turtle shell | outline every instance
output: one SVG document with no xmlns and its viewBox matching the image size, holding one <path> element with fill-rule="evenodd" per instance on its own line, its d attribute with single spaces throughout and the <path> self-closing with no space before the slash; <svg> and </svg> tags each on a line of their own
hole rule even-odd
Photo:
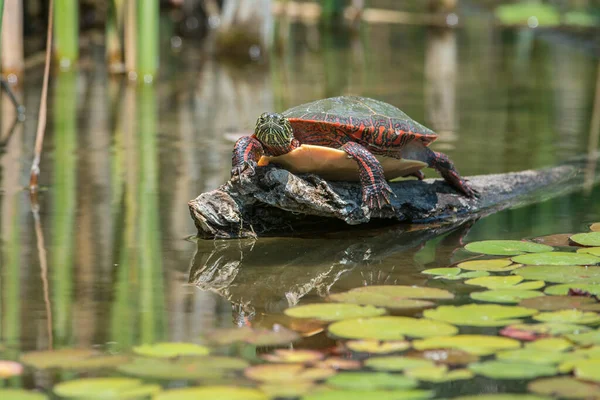
<svg viewBox="0 0 600 400">
<path fill-rule="evenodd" d="M 430 129 L 415 121 L 399 109 L 387 103 L 365 97 L 349 96 L 339 96 L 320 100 L 300 105 L 290 109 L 282 113 L 289 121 L 292 126 L 295 138 L 302 143 L 332 147 L 339 147 L 350 139 L 373 149 L 390 150 L 402 148 L 409 143 L 416 140 L 427 146 L 437 138 L 436 134 Z"/>
</svg>

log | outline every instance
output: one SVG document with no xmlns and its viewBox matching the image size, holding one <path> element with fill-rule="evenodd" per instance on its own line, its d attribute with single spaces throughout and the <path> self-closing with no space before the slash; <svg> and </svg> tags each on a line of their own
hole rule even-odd
<svg viewBox="0 0 600 400">
<path fill-rule="evenodd" d="M 593 166 L 597 171 L 598 155 L 593 154 L 586 158 L 580 158 L 558 166 L 542 169 L 500 174 L 471 176 L 467 178 L 474 189 L 479 192 L 479 197 L 471 199 L 462 196 L 441 179 L 409 180 L 391 183 L 394 195 L 391 205 L 379 210 L 371 210 L 362 205 L 360 184 L 352 182 L 328 182 L 315 175 L 298 176 L 272 165 L 257 168 L 254 175 L 244 174 L 235 177 L 217 189 L 200 195 L 188 203 L 191 216 L 198 230 L 198 237 L 209 239 L 254 238 L 261 236 L 285 236 L 302 234 L 316 230 L 320 231 L 348 229 L 348 225 L 393 223 L 402 222 L 417 224 L 464 221 L 477 218 L 510 207 L 528 204 L 571 192 L 582 188 L 584 184 L 584 169 Z M 599 179 L 595 173 L 592 184 L 596 184 Z"/>
</svg>

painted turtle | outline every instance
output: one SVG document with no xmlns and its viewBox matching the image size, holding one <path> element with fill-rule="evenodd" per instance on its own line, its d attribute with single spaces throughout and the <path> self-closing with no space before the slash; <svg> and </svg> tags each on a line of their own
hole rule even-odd
<svg viewBox="0 0 600 400">
<path fill-rule="evenodd" d="M 433 151 L 428 146 L 438 137 L 434 132 L 412 119 L 399 109 L 389 104 L 369 98 L 350 96 L 343 96 L 319 100 L 292 108 L 282 113 L 264 113 L 258 118 L 254 135 L 240 138 L 235 144 L 232 160 L 232 174 L 239 174 L 248 169 L 253 172 L 255 166 L 275 162 L 294 172 L 317 173 L 325 179 L 350 180 L 359 180 L 362 186 L 362 199 L 365 204 L 373 208 L 380 208 L 390 203 L 391 190 L 386 179 L 411 175 L 423 180 L 422 168 L 428 166 L 437 170 L 448 183 L 468 197 L 474 197 L 476 193 L 459 174 L 447 156 Z"/>
</svg>

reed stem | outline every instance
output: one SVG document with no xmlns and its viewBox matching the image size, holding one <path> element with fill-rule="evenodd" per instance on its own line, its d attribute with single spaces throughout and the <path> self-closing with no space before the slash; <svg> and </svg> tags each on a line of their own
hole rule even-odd
<svg viewBox="0 0 600 400">
<path fill-rule="evenodd" d="M 78 9 L 78 0 L 56 0 L 55 5 L 55 39 L 54 46 L 55 56 L 58 61 L 62 69 L 70 69 L 77 60 L 79 53 L 79 47 L 78 34 L 79 30 Z"/>
<path fill-rule="evenodd" d="M 159 60 L 159 0 L 144 0 L 137 3 L 137 21 L 138 25 L 137 48 L 137 66 L 138 76 L 148 83 L 152 82 L 158 70 Z"/>
</svg>

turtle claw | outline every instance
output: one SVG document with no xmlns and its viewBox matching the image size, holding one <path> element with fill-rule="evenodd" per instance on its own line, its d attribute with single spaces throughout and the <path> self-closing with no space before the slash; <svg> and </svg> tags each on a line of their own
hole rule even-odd
<svg viewBox="0 0 600 400">
<path fill-rule="evenodd" d="M 241 177 L 242 173 L 250 177 L 255 175 L 257 164 L 255 161 L 251 160 L 247 160 L 245 161 L 244 161 L 239 165 L 233 167 L 231 171 L 231 176 L 232 178 L 236 176 Z"/>
<path fill-rule="evenodd" d="M 389 185 L 385 184 L 385 186 L 379 187 L 374 186 L 370 186 L 363 188 L 363 204 L 367 205 L 371 210 L 380 209 L 387 205 L 391 205 L 391 196 L 395 196 Z"/>
</svg>

